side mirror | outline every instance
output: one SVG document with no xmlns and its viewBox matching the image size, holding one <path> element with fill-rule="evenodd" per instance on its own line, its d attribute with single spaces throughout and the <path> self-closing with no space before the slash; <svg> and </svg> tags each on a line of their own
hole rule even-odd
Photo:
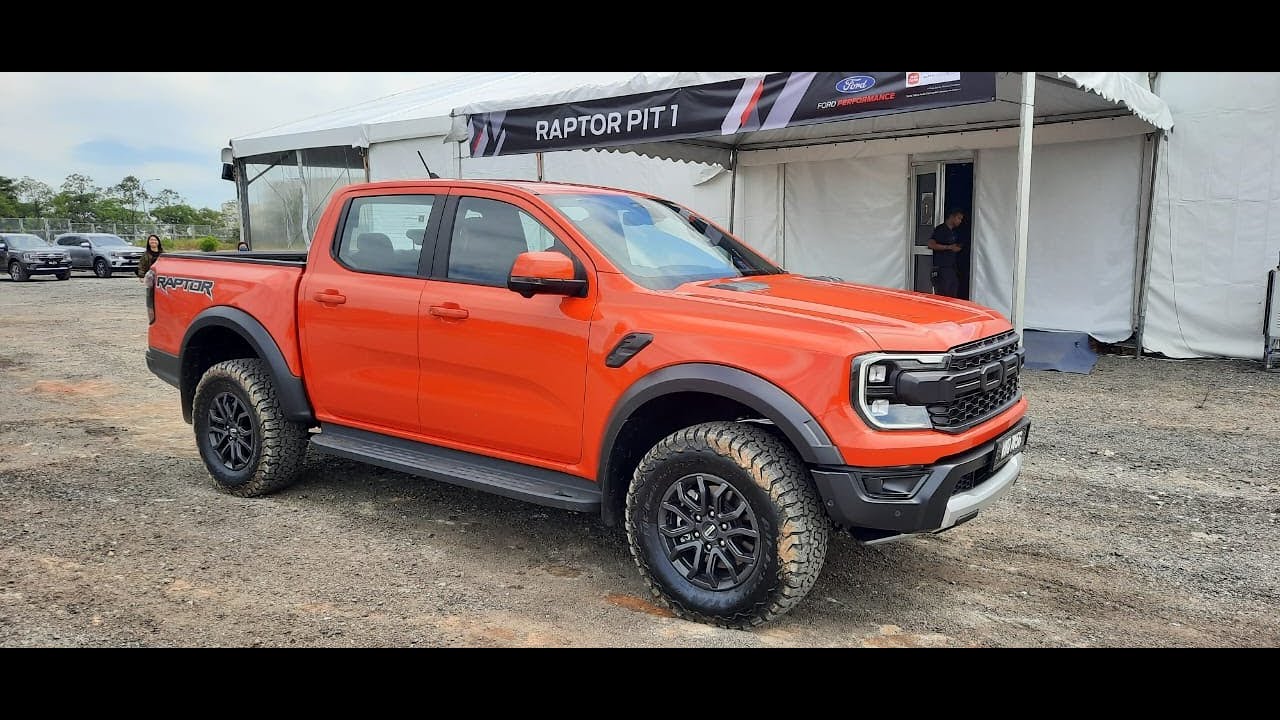
<svg viewBox="0 0 1280 720">
<path fill-rule="evenodd" d="M 82 241 L 80 244 L 81 247 L 87 248 L 91 248 L 92 246 L 90 242 L 86 241 Z"/>
<path fill-rule="evenodd" d="M 571 258 L 558 252 L 544 251 L 542 252 L 528 252 L 518 255 L 509 274 L 508 288 L 526 298 L 530 298 L 535 294 L 553 294 L 574 297 L 584 297 L 587 292 L 587 280 L 577 279 L 574 264 Z"/>
</svg>

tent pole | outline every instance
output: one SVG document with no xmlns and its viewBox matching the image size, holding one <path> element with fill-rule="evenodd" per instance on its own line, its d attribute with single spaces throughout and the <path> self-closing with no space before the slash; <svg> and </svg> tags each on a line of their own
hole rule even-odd
<svg viewBox="0 0 1280 720">
<path fill-rule="evenodd" d="M 1025 321 L 1024 313 L 1026 289 L 1026 278 L 1032 150 L 1032 138 L 1034 119 L 1035 72 L 1023 72 L 1022 77 L 1020 122 L 1019 127 L 1016 220 L 1016 242 L 1013 311 L 1014 328 L 1019 337 L 1023 336 Z"/>
<path fill-rule="evenodd" d="M 729 194 L 729 230 L 731 234 L 736 234 L 734 225 L 735 221 L 736 190 L 737 175 L 736 171 L 738 152 L 736 147 L 730 151 L 730 165 L 729 169 L 731 178 L 731 184 Z"/>
<path fill-rule="evenodd" d="M 1151 181 L 1141 254 L 1141 270 L 1137 313 L 1136 344 L 1135 358 L 1142 358 L 1150 261 L 1151 228 L 1153 224 L 1153 214 L 1155 207 L 1156 183 L 1159 153 L 1164 134 L 1163 129 L 1158 129 L 1154 136 L 1154 145 L 1152 150 L 1151 171 Z"/>
</svg>

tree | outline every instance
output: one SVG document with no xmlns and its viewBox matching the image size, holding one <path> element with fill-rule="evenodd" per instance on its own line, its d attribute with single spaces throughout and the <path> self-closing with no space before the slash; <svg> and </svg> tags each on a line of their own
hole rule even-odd
<svg viewBox="0 0 1280 720">
<path fill-rule="evenodd" d="M 222 203 L 220 210 L 221 220 L 219 224 L 224 227 L 233 228 L 238 229 L 240 224 L 240 208 L 237 200 L 230 200 Z"/>
<path fill-rule="evenodd" d="M 17 190 L 17 181 L 7 177 L 0 176 L 0 217 L 15 217 L 20 215 L 20 203 Z"/>
<path fill-rule="evenodd" d="M 114 198 L 102 198 L 93 204 L 93 214 L 96 222 L 113 223 L 133 223 L 136 217 L 136 210 L 124 204 L 121 200 Z"/>
<path fill-rule="evenodd" d="M 151 215 L 159 222 L 168 224 L 185 225 L 203 224 L 198 211 L 187 204 L 174 204 L 155 208 L 151 211 Z"/>
<path fill-rule="evenodd" d="M 76 195 L 97 195 L 101 193 L 101 188 L 95 185 L 92 178 L 78 173 L 74 173 L 66 177 L 61 187 L 61 192 Z"/>
<path fill-rule="evenodd" d="M 112 199 L 118 200 L 122 206 L 130 208 L 135 216 L 130 220 L 136 223 L 139 204 L 145 205 L 150 198 L 147 194 L 142 184 L 136 176 L 127 175 L 119 183 L 107 189 L 107 196 Z"/>
<path fill-rule="evenodd" d="M 44 217 L 49 215 L 52 209 L 53 190 L 48 184 L 25 175 L 16 185 L 17 196 L 21 202 L 20 214 L 25 217 Z"/>
<path fill-rule="evenodd" d="M 161 207 L 184 205 L 185 201 L 183 197 L 174 190 L 166 188 L 161 191 L 152 197 L 156 206 Z"/>
</svg>

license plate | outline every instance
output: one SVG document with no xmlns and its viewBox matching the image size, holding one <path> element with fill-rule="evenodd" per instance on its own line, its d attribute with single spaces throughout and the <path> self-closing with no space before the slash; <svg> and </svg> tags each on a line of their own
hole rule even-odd
<svg viewBox="0 0 1280 720">
<path fill-rule="evenodd" d="M 1013 455 L 1021 452 L 1025 445 L 1027 436 L 1028 427 L 1025 426 L 1003 436 L 996 441 L 994 464 L 999 465 L 1006 461 Z"/>
</svg>

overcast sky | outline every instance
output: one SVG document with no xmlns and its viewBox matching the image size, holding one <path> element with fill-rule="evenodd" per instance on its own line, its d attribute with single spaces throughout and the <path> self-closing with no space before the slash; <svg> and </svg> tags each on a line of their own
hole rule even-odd
<svg viewBox="0 0 1280 720">
<path fill-rule="evenodd" d="M 229 139 L 465 73 L 52 73 L 0 73 L 0 175 L 17 179 L 27 175 L 43 181 L 57 190 L 67 175 L 77 172 L 90 176 L 99 186 L 111 186 L 127 175 L 159 180 L 146 183 L 146 190 L 153 194 L 170 187 L 196 207 L 218 207 L 223 201 L 235 199 L 234 184 L 220 179 L 220 152 Z"/>
</svg>

